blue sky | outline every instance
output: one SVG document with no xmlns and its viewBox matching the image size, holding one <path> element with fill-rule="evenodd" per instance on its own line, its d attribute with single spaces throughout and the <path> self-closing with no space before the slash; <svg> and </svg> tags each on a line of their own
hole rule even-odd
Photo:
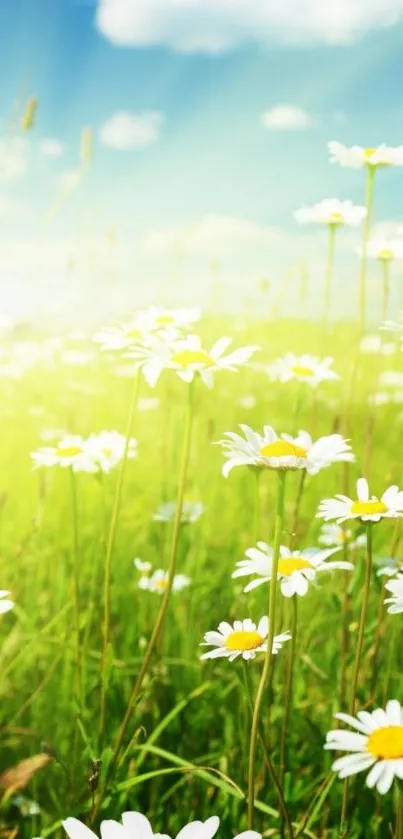
<svg viewBox="0 0 403 839">
<path fill-rule="evenodd" d="M 96 237 L 113 224 L 123 240 L 140 241 L 152 230 L 193 224 L 210 215 L 247 219 L 261 226 L 296 231 L 291 212 L 298 207 L 333 195 L 363 202 L 364 174 L 328 164 L 326 142 L 331 139 L 371 146 L 383 142 L 396 146 L 403 142 L 403 100 L 401 95 L 403 24 L 398 22 L 384 29 L 375 24 L 370 33 L 354 33 L 350 43 L 327 44 L 324 37 L 314 37 L 310 43 L 290 43 L 282 36 L 260 42 L 254 37 L 241 39 L 235 48 L 214 55 L 204 52 L 177 53 L 162 33 L 157 44 L 120 46 L 101 33 L 95 24 L 97 5 L 89 0 L 2 0 L 0 7 L 0 72 L 2 80 L 0 115 L 6 133 L 16 100 L 20 111 L 30 94 L 39 97 L 37 124 L 29 136 L 30 147 L 26 174 L 17 180 L 0 184 L 0 192 L 15 210 L 0 218 L 4 235 L 28 241 L 39 234 L 48 238 L 74 237 L 84 229 Z M 159 111 L 163 116 L 159 140 L 128 152 L 105 147 L 98 136 L 102 126 L 121 110 L 136 115 Z M 80 131 L 84 125 L 92 125 L 95 139 L 94 161 L 82 184 L 54 214 L 51 223 L 43 222 L 58 196 L 60 173 L 77 167 Z M 376 220 L 403 219 L 401 203 L 403 169 L 380 172 L 376 188 Z M 262 113 L 284 102 L 302 109 L 313 120 L 308 127 L 292 130 L 271 130 L 262 125 Z M 40 143 L 50 137 L 63 143 L 63 155 L 53 159 L 40 153 Z"/>
</svg>

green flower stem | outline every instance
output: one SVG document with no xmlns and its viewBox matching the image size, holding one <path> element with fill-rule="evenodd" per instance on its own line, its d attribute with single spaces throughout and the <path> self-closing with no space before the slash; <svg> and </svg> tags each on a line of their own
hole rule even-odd
<svg viewBox="0 0 403 839">
<path fill-rule="evenodd" d="M 116 487 L 110 524 L 107 540 L 104 569 L 104 582 L 103 593 L 104 606 L 103 627 L 103 646 L 102 650 L 100 679 L 101 687 L 100 718 L 99 728 L 101 745 L 105 728 L 106 714 L 107 682 L 106 674 L 110 636 L 111 596 L 111 577 L 112 559 L 121 506 L 122 493 L 134 416 L 138 399 L 140 376 L 138 371 L 134 379 L 130 403 L 125 438 L 125 445 L 122 459 L 119 465 Z"/>
<path fill-rule="evenodd" d="M 326 331 L 328 329 L 329 321 L 331 295 L 331 291 L 334 268 L 335 243 L 337 226 L 336 224 L 328 224 L 328 241 L 324 288 L 323 315 L 323 326 Z"/>
<path fill-rule="evenodd" d="M 79 549 L 78 516 L 77 489 L 76 476 L 71 466 L 69 470 L 70 474 L 71 498 L 73 533 L 72 564 L 73 590 L 73 603 L 75 646 L 75 695 L 78 708 L 82 711 L 83 699 L 82 670 L 81 640 L 80 613 L 80 556 Z"/>
<path fill-rule="evenodd" d="M 300 509 L 305 486 L 305 484 L 307 473 L 305 469 L 301 470 L 301 471 L 295 503 L 293 515 L 292 525 L 290 539 L 290 548 L 292 551 L 294 544 L 298 529 L 298 525 Z"/>
<path fill-rule="evenodd" d="M 403 790 L 401 782 L 397 781 L 395 789 L 395 824 L 394 839 L 403 839 Z"/>
<path fill-rule="evenodd" d="M 267 645 L 267 649 L 260 681 L 253 709 L 249 756 L 248 787 L 248 828 L 253 830 L 255 789 L 255 768 L 257 737 L 259 725 L 259 716 L 265 690 L 268 683 L 271 669 L 272 652 L 275 629 L 275 620 L 277 577 L 278 565 L 280 553 L 280 547 L 284 523 L 284 512 L 286 471 L 280 470 L 278 474 L 277 502 L 271 578 L 269 589 L 268 618 L 269 622 Z"/>
<path fill-rule="evenodd" d="M 366 281 L 367 259 L 367 248 L 370 235 L 375 175 L 376 171 L 376 167 L 368 165 L 367 170 L 365 204 L 367 213 L 364 221 L 363 228 L 362 244 L 358 283 L 359 311 L 359 326 L 361 335 L 365 332 L 366 322 L 367 287 Z"/>
<path fill-rule="evenodd" d="M 189 385 L 180 470 L 171 548 L 168 570 L 168 577 L 167 584 L 153 630 L 147 646 L 141 667 L 131 692 L 124 716 L 117 734 L 109 764 L 107 768 L 96 806 L 94 817 L 98 814 L 101 807 L 111 778 L 118 763 L 119 757 L 133 712 L 137 701 L 156 646 L 158 642 L 170 601 L 178 551 L 184 497 L 190 452 L 194 410 L 194 395 L 196 378 Z"/>
<path fill-rule="evenodd" d="M 261 470 L 256 468 L 255 473 L 255 493 L 254 516 L 254 540 L 256 544 L 261 537 L 260 529 L 261 527 L 261 512 L 260 489 L 260 484 Z"/>
<path fill-rule="evenodd" d="M 291 640 L 289 648 L 289 653 L 286 676 L 284 712 L 281 736 L 280 753 L 280 781 L 281 789 L 284 790 L 284 782 L 286 767 L 286 755 L 287 733 L 290 715 L 292 708 L 293 684 L 293 677 L 295 664 L 296 652 L 297 625 L 298 613 L 297 596 L 295 593 L 291 599 L 292 610 L 291 633 Z"/>
<path fill-rule="evenodd" d="M 382 293 L 381 316 L 381 324 L 387 320 L 388 307 L 390 288 L 390 262 L 387 260 L 381 260 L 382 276 Z"/>
<path fill-rule="evenodd" d="M 367 615 L 372 571 L 373 545 L 373 539 L 372 522 L 366 522 L 367 546 L 367 556 L 364 586 L 356 649 L 355 659 L 351 689 L 349 709 L 349 714 L 354 716 L 356 707 L 356 695 L 361 661 L 366 619 Z M 347 825 L 346 821 L 347 817 L 348 789 L 348 777 L 344 782 L 342 808 L 340 828 L 340 836 L 345 836 Z"/>
<path fill-rule="evenodd" d="M 266 744 L 263 726 L 259 719 L 258 730 L 263 750 L 265 762 L 273 783 L 275 787 L 282 816 L 286 825 L 290 839 L 293 839 L 293 829 L 290 817 L 284 798 L 282 790 L 274 765 L 270 756 L 268 745 Z M 251 715 L 253 715 L 253 692 L 250 672 L 250 668 L 247 661 L 243 661 L 244 679 Z"/>
</svg>

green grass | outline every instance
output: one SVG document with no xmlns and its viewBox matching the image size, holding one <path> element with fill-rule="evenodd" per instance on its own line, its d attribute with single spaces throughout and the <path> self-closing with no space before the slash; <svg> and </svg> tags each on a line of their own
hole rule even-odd
<svg viewBox="0 0 403 839">
<path fill-rule="evenodd" d="M 91 761 L 101 760 L 104 773 L 148 639 L 159 611 L 160 597 L 138 589 L 133 557 L 150 560 L 155 568 L 167 566 L 172 526 L 151 520 L 161 501 L 175 499 L 188 386 L 166 371 L 154 392 L 142 382 L 140 397 L 158 395 L 159 410 L 136 413 L 133 432 L 138 441 L 138 460 L 128 462 L 112 568 L 112 643 L 108 663 L 107 713 L 104 745 L 98 742 L 105 544 L 118 470 L 100 479 L 83 473 L 77 476 L 82 655 L 84 664 L 84 709 L 78 709 L 75 695 L 72 554 L 73 527 L 69 473 L 60 469 L 31 471 L 30 452 L 41 446 L 40 431 L 53 426 L 84 435 L 112 427 L 124 432 L 131 385 L 128 379 L 115 376 L 116 362 L 101 354 L 87 367 L 69 367 L 58 362 L 50 371 L 38 365 L 18 381 L 2 380 L 1 447 L 0 586 L 11 590 L 17 606 L 0 622 L 1 771 L 15 767 L 22 760 L 45 751 L 53 758 L 33 776 L 22 793 L 39 804 L 41 815 L 23 818 L 15 806 L 13 790 L 2 797 L 0 825 L 24 838 L 61 834 L 60 820 L 70 815 L 89 819 Z M 241 662 L 199 662 L 203 634 L 221 621 L 247 617 L 258 620 L 264 613 L 267 596 L 264 586 L 245 596 L 242 581 L 230 579 L 236 562 L 255 541 L 255 482 L 250 469 L 235 469 L 226 481 L 221 475 L 222 451 L 211 444 L 243 421 L 258 431 L 265 422 L 280 431 L 293 432 L 297 385 L 271 383 L 265 373 L 245 368 L 237 374 L 218 372 L 212 392 L 198 382 L 186 498 L 203 502 L 208 509 L 196 524 L 182 526 L 177 570 L 190 576 L 192 587 L 174 595 L 125 740 L 126 759 L 112 777 L 100 816 L 118 818 L 125 809 L 139 809 L 151 818 L 154 829 L 174 834 L 185 822 L 217 813 L 222 821 L 221 835 L 231 837 L 245 828 L 250 717 Z M 298 522 L 298 546 L 314 545 L 320 524 L 315 515 L 320 499 L 343 491 L 346 479 L 353 495 L 355 479 L 365 473 L 375 494 L 393 483 L 402 483 L 402 414 L 393 403 L 371 410 L 368 401 L 382 369 L 401 369 L 401 357 L 360 356 L 356 385 L 350 392 L 356 340 L 352 326 L 339 324 L 328 337 L 312 324 L 284 321 L 251 323 L 239 329 L 234 321 L 214 319 L 201 326 L 207 341 L 233 333 L 235 347 L 254 342 L 263 348 L 253 361 L 265 363 L 288 351 L 333 355 L 341 380 L 305 394 L 298 423 L 315 437 L 338 430 L 351 439 L 357 463 L 336 465 L 307 480 Z M 343 572 L 327 576 L 300 601 L 293 705 L 288 736 L 285 793 L 293 822 L 306 827 L 305 836 L 337 837 L 343 784 L 337 779 L 325 786 L 332 759 L 322 748 L 334 711 L 347 709 L 347 696 L 340 706 L 340 650 L 343 625 L 348 627 L 350 677 L 362 597 L 365 558 L 358 552 L 349 585 L 351 596 L 350 616 L 343 614 Z M 381 584 L 374 574 L 364 642 L 363 673 L 358 685 L 358 707 L 372 709 L 402 692 L 401 650 L 396 640 L 387 681 L 392 635 L 398 640 L 401 617 L 384 614 L 384 632 L 375 663 L 370 655 L 376 632 Z M 393 792 L 383 797 L 365 787 L 364 773 L 350 784 L 349 837 L 389 836 L 394 822 Z M 258 745 L 255 828 L 270 836 L 279 832 L 278 802 Z M 286 645 L 275 663 L 270 716 L 271 754 L 277 766 L 288 652 Z M 268 471 L 260 482 L 260 538 L 270 542 L 273 534 L 276 476 Z M 394 522 L 383 522 L 375 527 L 375 555 L 388 555 L 397 530 Z M 284 542 L 289 538 L 300 475 L 288 475 Z M 262 665 L 262 657 L 249 664 L 255 692 Z M 240 407 L 239 399 L 253 393 L 257 405 L 251 410 Z M 282 608 L 282 629 L 290 626 L 290 603 Z M 268 697 L 261 720 L 268 731 Z"/>
</svg>

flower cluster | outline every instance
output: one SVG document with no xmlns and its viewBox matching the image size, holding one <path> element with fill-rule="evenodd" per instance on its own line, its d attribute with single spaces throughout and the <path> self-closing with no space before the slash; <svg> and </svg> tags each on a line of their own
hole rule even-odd
<svg viewBox="0 0 403 839">
<path fill-rule="evenodd" d="M 130 438 L 126 446 L 126 437 L 115 430 L 103 431 L 98 434 L 91 434 L 87 439 L 77 435 L 64 435 L 54 447 L 43 447 L 36 451 L 31 453 L 34 468 L 59 466 L 63 468 L 70 468 L 75 472 L 95 473 L 99 472 L 108 473 L 122 460 L 125 455 L 131 460 L 137 457 L 137 442 L 134 438 Z"/>
</svg>

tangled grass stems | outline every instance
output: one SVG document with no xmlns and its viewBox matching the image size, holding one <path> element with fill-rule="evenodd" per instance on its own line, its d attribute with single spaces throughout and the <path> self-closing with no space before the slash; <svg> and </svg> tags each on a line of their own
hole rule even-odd
<svg viewBox="0 0 403 839">
<path fill-rule="evenodd" d="M 365 577 L 356 649 L 352 680 L 350 688 L 350 700 L 348 713 L 352 716 L 355 714 L 357 695 L 357 689 L 363 645 L 369 598 L 372 571 L 373 549 L 373 526 L 372 522 L 367 522 L 366 527 L 367 544 L 366 557 Z M 349 784 L 349 780 L 347 777 L 344 781 L 339 837 L 344 837 L 348 828 L 347 821 L 348 792 Z"/>
<path fill-rule="evenodd" d="M 284 527 L 284 511 L 285 499 L 286 471 L 280 469 L 277 474 L 277 503 L 276 510 L 272 568 L 269 590 L 268 615 L 269 623 L 267 646 L 263 668 L 254 704 L 252 719 L 249 755 L 248 786 L 248 828 L 253 830 L 254 814 L 255 780 L 255 769 L 257 738 L 261 707 L 265 690 L 269 680 L 270 675 L 275 627 L 277 577 L 281 540 Z"/>
<path fill-rule="evenodd" d="M 100 811 L 109 783 L 118 764 L 121 751 L 129 724 L 156 646 L 158 642 L 170 601 L 178 551 L 185 489 L 189 463 L 194 413 L 194 398 L 196 379 L 195 377 L 188 387 L 187 405 L 184 426 L 183 442 L 173 531 L 167 583 L 155 624 L 147 646 L 141 667 L 131 692 L 124 716 L 119 728 L 115 741 L 111 757 L 105 773 L 93 814 L 95 818 Z"/>
<path fill-rule="evenodd" d="M 138 400 L 140 379 L 138 370 L 135 375 L 133 383 L 128 415 L 123 456 L 120 462 L 107 541 L 104 569 L 104 590 L 103 594 L 104 606 L 103 626 L 102 630 L 103 640 L 100 677 L 101 689 L 99 732 L 101 747 L 104 734 L 106 713 L 107 689 L 107 680 L 106 676 L 108 653 L 110 638 L 111 590 L 111 578 L 112 558 L 121 506 L 123 487 L 131 435 L 133 426 L 134 417 Z"/>
</svg>

